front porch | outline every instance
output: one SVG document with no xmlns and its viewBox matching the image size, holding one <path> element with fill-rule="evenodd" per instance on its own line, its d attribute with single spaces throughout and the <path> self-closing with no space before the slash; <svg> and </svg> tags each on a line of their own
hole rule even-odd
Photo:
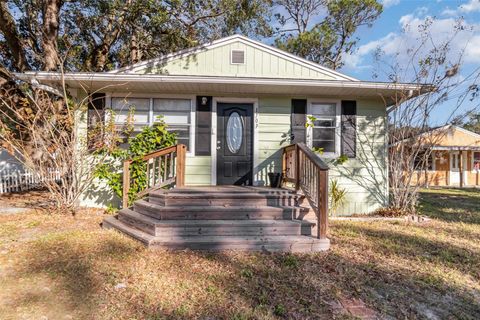
<svg viewBox="0 0 480 320">
<path fill-rule="evenodd" d="M 330 243 L 326 236 L 328 219 L 328 167 L 302 143 L 283 148 L 283 159 L 284 187 L 289 183 L 290 189 L 249 186 L 208 186 L 188 187 L 184 186 L 185 162 L 185 146 L 179 145 L 159 150 L 144 156 L 147 184 L 146 189 L 138 194 L 139 198 L 131 204 L 128 199 L 129 187 L 132 183 L 129 172 L 130 159 L 124 162 L 124 190 L 123 208 L 117 216 L 104 219 L 103 227 L 116 229 L 140 241 L 149 247 L 173 249 L 218 250 L 276 251 L 289 252 L 310 252 L 328 250 Z"/>
<path fill-rule="evenodd" d="M 305 252 L 325 250 L 329 248 L 329 239 L 316 239 L 312 234 L 315 223 L 304 219 L 311 209 L 304 205 L 305 197 L 293 191 L 260 187 L 235 186 L 184 187 L 167 190 L 160 190 L 149 193 L 146 199 L 136 201 L 131 208 L 122 209 L 117 216 L 105 219 L 103 223 L 105 228 L 114 228 L 140 241 L 149 247 L 172 249 L 221 250 L 272 251 Z"/>
</svg>

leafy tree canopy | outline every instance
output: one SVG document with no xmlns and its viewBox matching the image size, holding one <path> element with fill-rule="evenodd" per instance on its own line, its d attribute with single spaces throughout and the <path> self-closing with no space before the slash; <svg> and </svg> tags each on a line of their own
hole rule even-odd
<svg viewBox="0 0 480 320">
<path fill-rule="evenodd" d="M 270 29 L 266 19 L 269 15 L 270 1 L 260 0 L 205 0 L 201 1 L 187 0 L 162 1 L 158 0 L 81 0 L 46 0 L 42 1 L 30 0 L 0 0 L 0 63 L 12 70 L 56 70 L 60 64 L 64 64 L 66 70 L 85 71 L 106 71 L 160 55 L 235 33 L 240 33 L 253 36 L 269 35 Z"/>
<path fill-rule="evenodd" d="M 344 63 L 343 58 L 345 54 L 353 53 L 359 39 L 354 35 L 360 26 L 371 26 L 382 12 L 383 6 L 376 0 L 277 0 L 276 3 L 283 8 L 282 13 L 277 13 L 276 16 L 281 26 L 277 31 L 279 35 L 275 41 L 276 46 L 282 49 L 333 69 L 340 69 Z"/>
</svg>

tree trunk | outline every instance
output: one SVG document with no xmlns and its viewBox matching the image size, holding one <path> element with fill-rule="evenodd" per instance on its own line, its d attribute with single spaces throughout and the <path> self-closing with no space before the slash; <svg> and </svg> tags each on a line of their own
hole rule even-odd
<svg viewBox="0 0 480 320">
<path fill-rule="evenodd" d="M 47 71 L 55 70 L 57 68 L 59 61 L 58 53 L 57 40 L 59 25 L 59 12 L 62 5 L 62 0 L 46 0 L 44 4 L 43 13 L 43 37 L 42 42 L 44 54 L 44 70 Z"/>
<path fill-rule="evenodd" d="M 8 47 L 11 53 L 14 60 L 15 68 L 22 72 L 30 69 L 25 53 L 22 40 L 19 35 L 13 18 L 8 9 L 7 2 L 3 0 L 0 0 L 0 31 L 4 36 Z"/>
</svg>

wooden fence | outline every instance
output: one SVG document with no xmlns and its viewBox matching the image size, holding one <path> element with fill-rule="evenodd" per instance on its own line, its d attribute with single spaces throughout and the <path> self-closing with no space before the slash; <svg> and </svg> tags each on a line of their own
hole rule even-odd
<svg viewBox="0 0 480 320">
<path fill-rule="evenodd" d="M 49 181 L 60 181 L 60 175 L 58 171 L 51 169 L 46 176 L 42 176 L 38 175 L 31 172 L 27 170 L 23 171 L 15 170 L 5 170 L 0 173 L 0 194 L 31 190 L 42 186 L 42 182 Z"/>
</svg>

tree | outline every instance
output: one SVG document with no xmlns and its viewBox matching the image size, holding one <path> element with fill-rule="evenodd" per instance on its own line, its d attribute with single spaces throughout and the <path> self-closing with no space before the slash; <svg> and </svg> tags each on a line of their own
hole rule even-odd
<svg viewBox="0 0 480 320">
<path fill-rule="evenodd" d="M 382 5 L 375 0 L 279 0 L 275 3 L 284 9 L 286 13 L 276 15 L 281 27 L 278 31 L 279 35 L 275 41 L 276 46 L 282 49 L 333 69 L 340 69 L 344 63 L 343 59 L 344 55 L 354 52 L 358 41 L 354 34 L 360 26 L 371 26 L 382 12 Z M 319 22 L 312 22 L 318 19 L 322 11 L 326 11 L 326 16 Z"/>
<path fill-rule="evenodd" d="M 469 32 L 462 20 L 458 20 L 451 30 L 441 41 L 433 38 L 431 30 L 435 25 L 435 19 L 428 18 L 418 27 L 419 33 L 417 41 L 406 49 L 402 54 L 395 54 L 391 60 L 383 54 L 380 47 L 375 56 L 379 66 L 387 67 L 386 73 L 389 79 L 396 81 L 418 84 L 420 89 L 415 92 L 402 92 L 391 98 L 391 105 L 388 109 L 389 131 L 389 140 L 390 144 L 388 164 L 390 183 L 390 204 L 394 212 L 409 213 L 415 213 L 419 189 L 423 186 L 428 186 L 428 177 L 427 172 L 429 164 L 432 159 L 432 146 L 436 145 L 449 131 L 448 124 L 461 122 L 471 112 L 479 108 L 478 84 L 480 73 L 479 67 L 465 75 L 458 76 L 463 64 L 463 50 L 456 52 L 453 45 L 457 38 L 462 38 L 464 32 Z M 474 105 L 471 111 L 464 112 L 460 111 L 466 102 L 470 102 Z M 444 115 L 441 121 L 435 116 L 440 114 Z M 445 110 L 446 105 L 450 107 L 449 111 Z M 441 153 L 437 157 L 445 157 Z M 418 179 L 424 182 L 419 184 Z"/>
<path fill-rule="evenodd" d="M 97 0 L 71 1 L 51 0 L 40 1 L 30 0 L 0 0 L 0 63 L 12 70 L 22 71 L 29 70 L 59 70 L 60 56 L 66 71 L 105 71 L 171 52 L 237 32 L 252 35 L 267 35 L 270 31 L 267 21 L 270 0 L 236 1 L 231 0 L 183 1 Z M 16 12 L 16 18 L 12 17 L 12 12 Z"/>
<path fill-rule="evenodd" d="M 106 156 L 100 151 L 115 147 L 118 140 L 117 133 L 102 122 L 96 123 L 99 128 L 96 132 L 102 132 L 102 144 L 96 145 L 95 149 L 87 147 L 88 140 L 75 129 L 76 122 L 81 121 L 80 117 L 85 111 L 93 96 L 89 95 L 80 101 L 76 101 L 69 96 L 64 85 L 60 90 L 32 85 L 17 78 L 5 69 L 0 67 L 0 146 L 12 154 L 26 169 L 37 177 L 43 187 L 47 189 L 58 210 L 62 212 L 75 212 L 79 203 L 79 197 L 92 185 L 94 178 L 94 168 L 103 163 Z M 99 156 L 92 156 L 93 152 Z M 54 173 L 56 179 L 51 178 Z"/>
<path fill-rule="evenodd" d="M 467 118 L 468 120 L 463 123 L 462 126 L 466 129 L 474 132 L 480 134 L 480 112 L 473 112 L 469 113 Z"/>
</svg>

